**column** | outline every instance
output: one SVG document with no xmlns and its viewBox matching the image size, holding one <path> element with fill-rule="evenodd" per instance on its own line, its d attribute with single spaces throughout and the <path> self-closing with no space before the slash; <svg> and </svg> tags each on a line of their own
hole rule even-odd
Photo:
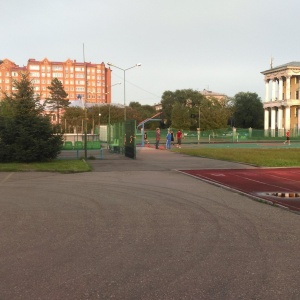
<svg viewBox="0 0 300 300">
<path fill-rule="evenodd" d="M 276 118 L 276 111 L 275 107 L 272 107 L 271 110 L 271 136 L 273 137 L 275 136 L 275 132 Z"/>
<path fill-rule="evenodd" d="M 265 80 L 265 102 L 268 102 L 269 100 L 269 80 Z"/>
<path fill-rule="evenodd" d="M 286 99 L 289 100 L 290 100 L 290 82 L 291 76 L 287 76 L 286 79 Z M 285 129 L 287 129 L 286 127 Z"/>
<path fill-rule="evenodd" d="M 290 128 L 290 108 L 291 107 L 287 106 L 285 108 L 285 130 L 291 129 Z"/>
<path fill-rule="evenodd" d="M 298 115 L 297 119 L 297 123 L 298 127 L 297 125 L 298 133 L 299 135 L 300 133 L 300 108 L 298 108 L 298 113 L 297 117 Z"/>
<path fill-rule="evenodd" d="M 272 81 L 272 101 L 275 101 L 276 99 L 276 81 L 275 77 Z"/>
<path fill-rule="evenodd" d="M 282 122 L 283 120 L 283 111 L 282 107 L 278 107 L 277 118 L 278 135 L 279 136 L 283 136 Z"/>
<path fill-rule="evenodd" d="M 269 130 L 269 111 L 270 110 L 266 109 L 264 111 L 264 130 L 267 131 Z"/>
<path fill-rule="evenodd" d="M 279 92 L 278 98 L 279 100 L 283 100 L 283 94 L 282 96 L 283 92 L 283 80 L 281 76 L 279 79 L 279 89 L 278 94 Z"/>
</svg>

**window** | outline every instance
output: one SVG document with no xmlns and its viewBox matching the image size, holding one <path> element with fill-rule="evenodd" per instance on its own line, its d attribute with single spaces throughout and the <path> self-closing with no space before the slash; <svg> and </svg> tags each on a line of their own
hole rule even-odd
<svg viewBox="0 0 300 300">
<path fill-rule="evenodd" d="M 53 65 L 52 68 L 53 71 L 62 71 L 63 69 L 64 68 L 60 65 Z"/>
<path fill-rule="evenodd" d="M 84 91 L 85 90 L 84 87 L 76 87 L 76 91 Z"/>
<path fill-rule="evenodd" d="M 40 66 L 38 65 L 30 65 L 29 68 L 31 70 L 40 70 Z"/>
<path fill-rule="evenodd" d="M 53 73 L 53 77 L 55 78 L 59 78 L 63 77 L 63 74 L 61 73 Z"/>
<path fill-rule="evenodd" d="M 299 99 L 299 91 L 296 91 L 296 99 Z"/>
<path fill-rule="evenodd" d="M 75 71 L 84 71 L 84 68 L 82 67 L 75 67 Z"/>
<path fill-rule="evenodd" d="M 30 75 L 32 77 L 40 77 L 40 74 L 37 72 L 31 72 Z"/>
<path fill-rule="evenodd" d="M 18 77 L 18 73 L 16 72 L 12 72 L 12 76 L 16 77 L 17 75 Z"/>
<path fill-rule="evenodd" d="M 84 80 L 76 80 L 75 83 L 79 85 L 84 85 Z"/>
<path fill-rule="evenodd" d="M 84 78 L 84 74 L 80 73 L 76 73 L 75 76 L 77 78 Z"/>
</svg>

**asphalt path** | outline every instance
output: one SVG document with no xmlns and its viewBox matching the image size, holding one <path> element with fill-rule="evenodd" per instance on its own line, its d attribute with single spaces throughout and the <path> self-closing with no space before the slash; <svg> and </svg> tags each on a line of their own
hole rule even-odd
<svg viewBox="0 0 300 300">
<path fill-rule="evenodd" d="M 221 188 L 180 173 L 175 169 L 242 168 L 252 168 L 248 166 L 200 158 L 195 158 L 159 150 L 143 148 L 138 151 L 136 161 L 116 155 L 106 155 L 104 160 L 92 161 L 94 172 L 74 174 L 40 173 L 36 172 L 18 173 L 0 173 L 0 300 L 23 299 L 229 299 L 300 299 L 300 216 L 282 209 L 261 203 L 232 191 Z"/>
</svg>

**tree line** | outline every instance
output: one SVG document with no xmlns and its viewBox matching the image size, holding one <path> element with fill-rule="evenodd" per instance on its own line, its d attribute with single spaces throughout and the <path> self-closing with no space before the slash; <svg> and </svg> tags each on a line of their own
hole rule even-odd
<svg viewBox="0 0 300 300">
<path fill-rule="evenodd" d="M 11 94 L 4 92 L 4 96 L 0 104 L 0 161 L 4 162 L 13 161 L 21 161 L 25 162 L 50 160 L 57 157 L 62 147 L 64 130 L 70 131 L 79 126 L 86 120 L 89 132 L 94 129 L 96 125 L 114 123 L 123 121 L 124 115 L 124 108 L 109 104 L 94 106 L 90 108 L 69 107 L 70 102 L 62 84 L 57 78 L 53 79 L 49 87 L 50 95 L 43 104 L 34 92 L 34 88 L 27 74 L 21 74 L 20 81 L 13 80 L 13 89 Z M 145 129 L 152 129 L 156 127 L 167 128 L 174 128 L 186 130 L 195 130 L 199 127 L 203 130 L 217 129 L 228 127 L 254 128 L 258 129 L 263 128 L 263 106 L 261 100 L 256 93 L 240 92 L 232 98 L 224 98 L 220 100 L 213 98 L 207 98 L 197 91 L 190 89 L 167 91 L 163 93 L 161 102 L 162 108 L 161 121 L 146 123 Z M 128 120 L 133 118 L 138 123 L 153 116 L 157 112 L 153 106 L 141 104 L 137 102 L 131 102 L 126 110 Z M 46 108 L 56 113 L 57 124 L 52 124 L 49 116 L 45 112 Z"/>
<path fill-rule="evenodd" d="M 201 131 L 231 127 L 263 129 L 263 105 L 257 93 L 241 92 L 231 98 L 225 97 L 221 99 L 217 99 L 212 97 L 208 98 L 197 91 L 190 89 L 185 90 L 165 91 L 162 96 L 161 103 L 162 107 L 160 121 L 146 123 L 144 128 L 152 130 L 157 127 L 164 128 L 174 128 L 186 130 L 197 130 L 200 125 Z M 77 127 L 82 127 L 82 120 L 87 117 L 89 133 L 96 125 L 103 124 L 112 124 L 118 122 L 122 122 L 124 117 L 124 108 L 108 104 L 103 105 L 94 106 L 86 110 L 78 107 L 72 107 L 66 108 L 62 121 L 62 125 L 69 131 Z M 127 118 L 136 120 L 137 124 L 146 119 L 151 117 L 157 112 L 153 106 L 147 105 L 142 105 L 138 102 L 131 102 L 126 110 Z"/>
</svg>

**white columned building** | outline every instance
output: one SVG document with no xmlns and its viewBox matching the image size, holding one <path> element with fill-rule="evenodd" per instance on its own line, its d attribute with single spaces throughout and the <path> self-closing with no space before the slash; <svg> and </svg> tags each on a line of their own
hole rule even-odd
<svg viewBox="0 0 300 300">
<path fill-rule="evenodd" d="M 299 136 L 300 132 L 300 62 L 291 62 L 286 64 L 271 68 L 271 69 L 261 72 L 264 76 L 265 86 L 265 98 L 263 103 L 264 111 L 264 127 L 266 134 L 273 136 L 283 136 L 287 130 L 291 130 L 291 134 Z"/>
</svg>

